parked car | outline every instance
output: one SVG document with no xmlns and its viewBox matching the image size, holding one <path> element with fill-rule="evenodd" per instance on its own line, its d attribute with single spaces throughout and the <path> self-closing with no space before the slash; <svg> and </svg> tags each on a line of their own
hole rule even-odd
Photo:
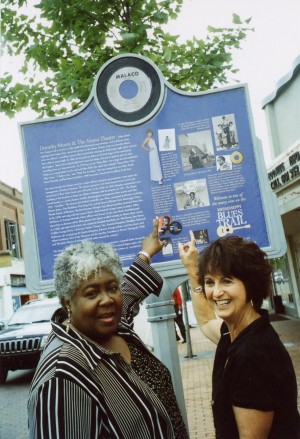
<svg viewBox="0 0 300 439">
<path fill-rule="evenodd" d="M 281 270 L 279 270 L 273 273 L 274 279 L 275 282 L 278 283 L 284 283 L 284 279 L 283 274 Z"/>
<path fill-rule="evenodd" d="M 1 320 L 0 323 L 0 331 L 6 327 L 4 326 L 6 326 L 9 319 L 5 319 L 7 320 Z"/>
<path fill-rule="evenodd" d="M 26 304 L 17 309 L 5 326 L 0 332 L 0 384 L 5 382 L 9 370 L 30 369 L 35 368 L 38 363 L 42 349 L 51 330 L 51 325 L 50 320 L 55 310 L 60 307 L 58 298 L 53 298 L 49 299 L 38 299 L 27 302 Z"/>
</svg>

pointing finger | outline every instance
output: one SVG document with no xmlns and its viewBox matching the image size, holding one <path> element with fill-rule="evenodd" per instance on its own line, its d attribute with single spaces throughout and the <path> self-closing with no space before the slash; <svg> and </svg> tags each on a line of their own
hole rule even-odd
<svg viewBox="0 0 300 439">
<path fill-rule="evenodd" d="M 191 242 L 195 243 L 193 242 L 195 242 L 195 238 L 194 233 L 191 229 L 190 232 L 189 230 Z"/>
</svg>

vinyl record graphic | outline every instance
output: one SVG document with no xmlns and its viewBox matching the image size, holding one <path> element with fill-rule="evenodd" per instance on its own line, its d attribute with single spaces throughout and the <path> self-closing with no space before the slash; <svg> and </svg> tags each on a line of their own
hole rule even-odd
<svg viewBox="0 0 300 439">
<path fill-rule="evenodd" d="M 243 160 L 244 156 L 243 155 L 240 151 L 237 151 L 233 152 L 230 156 L 231 162 L 234 164 L 240 164 Z"/>
<path fill-rule="evenodd" d="M 174 221 L 170 223 L 169 227 L 170 233 L 175 235 L 179 234 L 182 230 L 182 226 L 181 223 L 177 221 Z"/>
<path fill-rule="evenodd" d="M 96 81 L 96 100 L 101 113 L 108 119 L 113 122 L 120 125 L 138 125 L 148 120 L 156 114 L 161 107 L 164 97 L 164 79 L 155 65 L 144 59 L 139 56 L 130 55 L 117 57 L 103 66 Z"/>
</svg>

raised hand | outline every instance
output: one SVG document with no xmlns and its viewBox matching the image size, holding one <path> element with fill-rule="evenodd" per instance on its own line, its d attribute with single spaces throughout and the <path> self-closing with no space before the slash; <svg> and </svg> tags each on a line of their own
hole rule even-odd
<svg viewBox="0 0 300 439">
<path fill-rule="evenodd" d="M 189 240 L 186 244 L 178 243 L 178 249 L 181 260 L 184 266 L 185 266 L 190 277 L 198 279 L 198 272 L 199 254 L 198 250 L 196 246 L 196 243 L 194 235 L 192 231 L 190 231 L 190 242 Z"/>
<path fill-rule="evenodd" d="M 160 242 L 158 229 L 159 225 L 159 220 L 160 219 L 156 218 L 153 221 L 153 230 L 147 237 L 146 236 L 142 242 L 142 250 L 148 253 L 150 257 L 161 251 L 164 245 L 162 241 L 161 240 Z"/>
</svg>

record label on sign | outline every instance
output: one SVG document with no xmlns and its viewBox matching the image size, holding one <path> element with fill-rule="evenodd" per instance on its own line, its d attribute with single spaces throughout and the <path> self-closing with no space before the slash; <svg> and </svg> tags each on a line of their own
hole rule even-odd
<svg viewBox="0 0 300 439">
<path fill-rule="evenodd" d="M 145 106 L 149 100 L 151 95 L 152 84 L 149 78 L 142 70 L 132 67 L 128 68 L 126 67 L 118 70 L 109 80 L 107 86 L 107 93 L 110 103 L 118 110 L 127 113 L 131 113 L 139 110 Z"/>
<path fill-rule="evenodd" d="M 160 72 L 154 64 L 140 56 L 135 55 L 121 56 L 115 58 L 103 66 L 96 81 L 96 102 L 102 114 L 111 121 L 120 125 L 137 125 L 145 122 L 155 115 L 161 107 L 164 97 L 164 80 Z"/>
</svg>

